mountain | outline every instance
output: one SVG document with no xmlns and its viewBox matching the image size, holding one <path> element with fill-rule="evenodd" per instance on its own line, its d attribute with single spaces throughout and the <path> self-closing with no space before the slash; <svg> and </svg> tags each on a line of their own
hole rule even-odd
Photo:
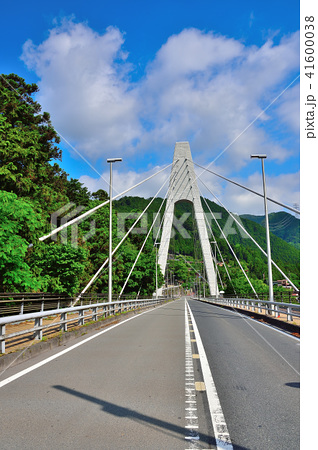
<svg viewBox="0 0 318 450">
<path fill-rule="evenodd" d="M 245 265 L 246 269 L 253 278 L 261 280 L 267 277 L 267 259 L 256 246 L 238 226 L 224 208 L 209 200 L 201 198 L 203 209 L 208 215 L 208 221 L 212 229 L 211 241 L 216 241 L 225 261 L 233 268 L 237 265 L 233 254 L 233 250 L 238 258 Z M 174 228 L 173 237 L 170 242 L 169 253 L 176 256 L 179 254 L 189 256 L 197 260 L 202 260 L 201 249 L 192 203 L 181 201 L 176 204 L 174 214 L 181 224 L 184 230 L 182 234 Z M 299 249 L 273 232 L 271 234 L 271 243 L 272 259 L 294 283 L 299 284 L 300 261 Z M 264 226 L 258 222 L 258 216 L 241 216 L 241 221 L 246 230 L 266 252 L 266 235 Z M 152 199 L 146 199 L 138 197 L 125 197 L 114 202 L 114 209 L 119 213 L 142 212 Z M 273 228 L 276 232 L 283 231 L 286 226 L 291 227 L 294 218 L 288 214 L 283 213 L 282 217 L 277 212 L 274 216 L 275 221 L 271 221 Z M 163 202 L 160 214 L 162 220 L 165 209 L 165 201 L 157 197 L 147 210 L 148 227 Z M 284 278 L 281 273 L 273 267 L 273 280 Z M 228 246 L 223 232 L 232 247 L 232 251 Z M 137 227 L 144 227 L 141 222 Z M 221 261 L 220 256 L 217 261 Z"/>
<path fill-rule="evenodd" d="M 288 213 L 284 212 L 279 212 L 275 213 L 269 213 L 269 220 L 270 232 L 284 240 L 295 247 L 295 248 L 300 249 L 300 220 L 292 215 Z M 259 224 L 265 227 L 265 216 L 257 216 L 248 214 L 244 214 L 239 217 L 250 220 Z"/>
</svg>

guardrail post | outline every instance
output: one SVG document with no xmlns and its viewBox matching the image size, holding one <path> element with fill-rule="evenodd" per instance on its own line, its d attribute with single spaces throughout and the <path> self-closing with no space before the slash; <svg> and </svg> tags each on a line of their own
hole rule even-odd
<svg viewBox="0 0 318 450">
<path fill-rule="evenodd" d="M 66 332 L 67 330 L 67 321 L 66 323 L 67 317 L 67 313 L 63 312 L 62 314 L 61 312 L 61 327 L 60 327 L 62 331 Z"/>
<path fill-rule="evenodd" d="M 291 321 L 292 323 L 293 319 L 292 312 L 292 308 L 290 307 L 288 307 L 287 310 L 287 321 Z"/>
<path fill-rule="evenodd" d="M 0 342 L 0 353 L 4 354 L 5 352 L 5 325 L 1 325 L 0 328 L 0 335 L 3 339 Z"/>
<path fill-rule="evenodd" d="M 22 298 L 22 301 L 20 307 L 20 314 L 23 314 L 24 306 L 24 298 Z"/>
<path fill-rule="evenodd" d="M 92 318 L 94 321 L 97 321 L 97 307 L 93 307 L 93 311 Z"/>
<path fill-rule="evenodd" d="M 262 313 L 262 306 L 260 305 L 262 305 L 259 301 L 258 306 L 258 311 L 261 315 Z"/>
<path fill-rule="evenodd" d="M 84 310 L 80 310 L 79 313 L 79 322 L 78 320 L 79 325 L 84 325 Z"/>
<path fill-rule="evenodd" d="M 39 330 L 35 330 L 35 333 L 34 338 L 38 340 L 41 340 L 43 336 L 43 330 L 41 329 L 37 329 Z M 36 318 L 35 321 L 35 327 L 42 327 L 42 318 Z"/>
</svg>

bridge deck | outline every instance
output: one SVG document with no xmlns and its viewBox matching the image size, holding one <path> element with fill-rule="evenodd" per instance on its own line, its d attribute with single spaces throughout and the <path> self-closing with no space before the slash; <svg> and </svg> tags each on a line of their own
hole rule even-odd
<svg viewBox="0 0 318 450">
<path fill-rule="evenodd" d="M 213 448 L 214 434 L 200 361 L 199 352 L 185 306 L 184 300 L 177 300 L 116 325 L 71 342 L 61 349 L 52 350 L 5 371 L 0 378 L 2 417 L 0 424 L 1 449 L 61 448 L 102 449 L 165 449 Z M 298 343 L 296 339 L 230 312 L 211 305 L 190 301 L 189 304 L 201 335 L 234 447 L 241 450 L 250 448 L 265 449 L 287 448 L 291 450 L 299 448 L 298 435 L 299 424 L 298 411 L 299 398 L 298 387 Z M 189 385 L 189 372 L 192 364 L 196 388 Z M 191 333 L 192 343 L 187 348 L 187 329 Z M 191 413 L 189 406 L 194 399 L 196 404 Z M 190 434 L 201 439 L 189 440 Z"/>
</svg>

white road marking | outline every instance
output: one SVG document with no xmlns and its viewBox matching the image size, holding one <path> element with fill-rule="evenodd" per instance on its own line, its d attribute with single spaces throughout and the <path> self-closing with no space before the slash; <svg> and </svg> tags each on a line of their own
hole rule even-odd
<svg viewBox="0 0 318 450">
<path fill-rule="evenodd" d="M 242 314 L 238 312 L 236 313 L 245 320 L 245 321 L 255 332 L 260 338 L 264 340 L 269 347 L 279 356 L 284 360 L 286 364 L 290 366 L 293 371 L 298 375 L 300 375 L 299 371 L 293 367 L 279 351 L 263 336 L 262 335 L 250 322 L 247 317 Z M 297 339 L 299 339 L 292 336 L 288 335 L 290 334 L 285 333 L 283 334 Z M 257 322 L 262 324 L 264 324 L 261 322 Z M 271 329 L 276 329 L 272 327 L 271 327 Z M 281 330 L 277 330 L 275 331 L 279 331 Z"/>
<path fill-rule="evenodd" d="M 185 419 L 185 429 L 188 431 L 184 438 L 187 442 L 187 448 L 196 449 L 200 448 L 198 441 L 200 441 L 200 436 L 198 432 L 199 426 L 198 417 L 194 411 L 197 411 L 196 393 L 195 386 L 194 371 L 192 349 L 190 337 L 190 326 L 186 303 L 185 306 L 185 412 L 186 410 Z"/>
<path fill-rule="evenodd" d="M 186 305 L 190 314 L 197 342 L 197 346 L 200 357 L 201 366 L 204 380 L 211 417 L 217 448 L 219 450 L 233 450 L 233 448 L 225 419 L 216 388 L 209 365 L 204 348 L 195 320 L 187 301 Z"/>
<path fill-rule="evenodd" d="M 259 324 L 269 328 L 272 330 L 276 330 L 275 331 L 291 338 L 297 341 L 299 341 L 299 338 L 289 333 L 274 326 L 264 322 L 260 322 L 259 320 L 255 319 L 252 318 L 246 315 L 245 315 L 234 308 L 230 309 L 232 310 L 227 310 L 235 314 L 237 314 L 243 318 L 247 320 L 249 320 L 253 322 L 257 322 Z M 217 305 L 212 305 L 215 306 L 219 306 Z M 298 345 L 300 345 L 299 342 Z"/>
</svg>

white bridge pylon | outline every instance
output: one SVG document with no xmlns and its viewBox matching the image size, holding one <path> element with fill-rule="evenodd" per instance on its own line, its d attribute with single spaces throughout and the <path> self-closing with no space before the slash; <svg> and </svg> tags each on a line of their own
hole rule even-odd
<svg viewBox="0 0 318 450">
<path fill-rule="evenodd" d="M 197 225 L 202 252 L 206 271 L 206 275 L 211 295 L 214 296 L 218 295 L 218 290 L 216 276 L 216 272 L 214 267 L 210 244 L 198 187 L 195 174 L 189 142 L 177 142 L 175 145 L 174 155 L 170 178 L 166 207 L 158 256 L 158 262 L 164 276 L 165 273 L 168 253 L 174 216 L 174 207 L 177 202 L 183 200 L 190 201 L 193 205 L 195 218 Z"/>
</svg>

